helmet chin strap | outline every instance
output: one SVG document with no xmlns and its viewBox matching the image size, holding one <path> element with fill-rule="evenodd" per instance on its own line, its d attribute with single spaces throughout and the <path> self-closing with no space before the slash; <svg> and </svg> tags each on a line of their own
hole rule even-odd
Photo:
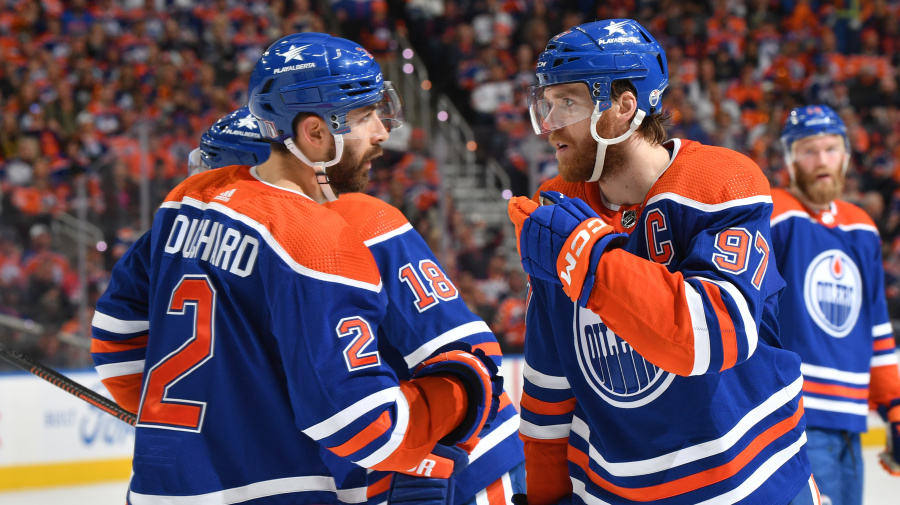
<svg viewBox="0 0 900 505">
<path fill-rule="evenodd" d="M 607 146 L 620 143 L 630 137 L 641 124 L 646 114 L 643 110 L 638 110 L 635 115 L 628 130 L 618 137 L 611 139 L 607 139 L 600 137 L 596 130 L 597 123 L 602 114 L 599 110 L 599 103 L 597 103 L 591 116 L 590 132 L 595 141 L 598 143 L 596 159 L 592 175 L 587 182 L 594 182 L 598 181 L 602 174 Z"/>
<path fill-rule="evenodd" d="M 337 197 L 330 185 L 326 171 L 326 168 L 330 167 L 338 163 L 341 159 L 344 146 L 343 138 L 343 134 L 333 134 L 335 142 L 336 154 L 334 159 L 327 162 L 311 162 L 305 155 L 296 145 L 291 138 L 285 139 L 284 144 L 290 152 L 307 165 L 313 167 L 316 177 L 317 182 L 320 186 L 327 201 L 336 201 Z"/>
</svg>

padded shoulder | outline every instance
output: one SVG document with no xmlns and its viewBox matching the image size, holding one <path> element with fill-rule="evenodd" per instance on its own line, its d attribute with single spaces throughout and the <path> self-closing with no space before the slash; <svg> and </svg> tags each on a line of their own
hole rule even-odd
<svg viewBox="0 0 900 505">
<path fill-rule="evenodd" d="M 340 215 L 297 192 L 274 187 L 258 180 L 251 175 L 248 166 L 231 166 L 198 174 L 185 180 L 169 194 L 163 206 L 185 205 L 218 211 L 255 229 L 266 243 L 284 260 L 313 271 L 375 286 L 381 283 L 380 275 L 375 262 L 360 236 Z"/>
<path fill-rule="evenodd" d="M 835 203 L 837 210 L 837 220 L 839 225 L 863 225 L 876 227 L 875 223 L 867 213 L 863 209 L 852 203 L 836 199 Z"/>
<path fill-rule="evenodd" d="M 336 201 L 326 203 L 325 207 L 337 212 L 360 236 L 364 242 L 398 230 L 409 225 L 409 222 L 399 209 L 375 197 L 360 193 L 342 194 Z"/>
<path fill-rule="evenodd" d="M 772 215 L 773 220 L 777 217 L 788 212 L 806 212 L 806 210 L 796 197 L 787 190 L 779 188 L 774 188 L 772 191 L 772 196 L 774 207 Z"/>
<path fill-rule="evenodd" d="M 695 142 L 684 142 L 672 163 L 655 184 L 647 196 L 648 200 L 659 194 L 670 193 L 701 203 L 714 205 L 747 198 L 771 195 L 768 181 L 757 164 L 747 157 L 733 150 L 712 146 L 708 146 Z"/>
<path fill-rule="evenodd" d="M 567 182 L 560 177 L 562 176 L 557 176 L 543 183 L 538 190 L 532 197 L 533 200 L 539 202 L 539 196 L 541 191 L 554 191 L 559 192 L 571 198 L 575 198 L 586 199 L 585 182 Z"/>
</svg>

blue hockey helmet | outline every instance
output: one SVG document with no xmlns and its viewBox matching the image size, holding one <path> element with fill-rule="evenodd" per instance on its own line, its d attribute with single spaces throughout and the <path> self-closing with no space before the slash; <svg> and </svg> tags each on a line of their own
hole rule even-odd
<svg viewBox="0 0 900 505">
<path fill-rule="evenodd" d="M 261 137 L 256 119 L 249 111 L 248 107 L 243 107 L 218 120 L 213 126 L 202 135 L 199 151 L 199 158 L 202 169 L 214 169 L 232 165 L 257 165 L 263 163 L 270 156 L 270 144 Z"/>
<path fill-rule="evenodd" d="M 293 137 L 293 120 L 301 112 L 312 112 L 324 119 L 334 135 L 350 134 L 353 125 L 347 123 L 346 116 L 349 111 L 371 105 L 376 106 L 378 115 L 388 132 L 402 125 L 402 109 L 398 95 L 391 84 L 383 81 L 380 67 L 370 53 L 354 42 L 320 33 L 299 33 L 284 37 L 271 45 L 256 64 L 249 79 L 249 110 L 260 121 L 260 131 L 264 138 L 283 143 Z"/>
<path fill-rule="evenodd" d="M 529 107 L 533 128 L 537 134 L 544 134 L 591 117 L 591 134 L 598 143 L 597 159 L 591 181 L 598 180 L 602 169 L 606 146 L 624 141 L 639 127 L 644 118 L 660 110 L 662 94 L 668 84 L 668 68 L 664 50 L 649 32 L 633 19 L 612 19 L 578 25 L 552 38 L 538 59 L 536 76 L 539 84 L 531 88 Z M 638 109 L 628 132 L 614 139 L 603 139 L 596 131 L 596 123 L 602 113 L 611 106 L 611 84 L 617 80 L 627 80 L 635 87 Z M 590 93 L 592 104 L 577 104 L 563 96 L 561 100 L 544 95 L 547 88 L 566 83 L 585 83 Z"/>
<path fill-rule="evenodd" d="M 789 114 L 782 131 L 781 141 L 786 153 L 790 153 L 792 147 L 795 142 L 801 139 L 812 136 L 833 134 L 843 136 L 849 153 L 849 142 L 845 125 L 836 111 L 826 105 L 811 105 L 807 106 L 794 108 Z"/>
</svg>

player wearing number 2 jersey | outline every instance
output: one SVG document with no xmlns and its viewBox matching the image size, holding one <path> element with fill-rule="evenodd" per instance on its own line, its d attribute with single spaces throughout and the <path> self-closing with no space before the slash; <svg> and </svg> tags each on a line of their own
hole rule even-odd
<svg viewBox="0 0 900 505">
<path fill-rule="evenodd" d="M 378 339 L 380 355 L 401 379 L 406 379 L 415 368 L 445 345 L 461 342 L 482 349 L 500 363 L 499 347 L 488 326 L 469 310 L 424 240 L 397 209 L 378 199 L 358 192 L 361 187 L 333 182 L 332 187 L 341 197 L 325 204 L 345 219 L 362 237 L 376 261 L 388 296 L 387 313 L 379 329 Z M 518 435 L 519 415 L 504 393 L 497 417 L 468 456 L 468 467 L 453 476 L 454 503 L 461 504 L 479 499 L 490 504 L 508 503 L 514 493 L 524 491 L 524 456 Z M 224 117 L 203 134 L 196 156 L 198 170 L 216 169 L 233 165 L 251 165 L 266 160 L 270 153 L 270 145 L 260 140 L 256 123 L 244 121 L 250 112 L 243 107 Z M 376 471 L 369 474 L 369 503 L 376 505 L 385 502 L 391 478 L 389 473 Z M 325 454 L 326 461 L 334 461 Z"/>
<path fill-rule="evenodd" d="M 733 151 L 675 139 L 666 141 L 664 119 L 659 115 L 660 96 L 668 83 L 664 51 L 647 31 L 633 20 L 607 20 L 577 26 L 551 39 L 537 62 L 538 88 L 533 90 L 530 105 L 534 126 L 557 148 L 560 176 L 544 184 L 534 200 L 520 196 L 510 201 L 509 213 L 517 228 L 521 258 L 532 288 L 527 310 L 521 434 L 525 442 L 528 504 L 547 505 L 570 499 L 575 504 L 765 504 L 812 503 L 816 496 L 806 455 L 799 358 L 780 347 L 775 319 L 776 304 L 784 283 L 770 259 L 769 219 L 773 206 L 766 179 L 753 161 Z"/>
<path fill-rule="evenodd" d="M 296 504 L 365 503 L 365 471 L 335 477 L 322 457 L 322 450 L 366 468 L 405 472 L 429 457 L 436 444 L 470 443 L 492 418 L 500 397 L 493 362 L 477 349 L 445 351 L 415 368 L 409 380 L 399 380 L 378 351 L 377 332 L 385 313 L 386 298 L 379 272 L 365 244 L 340 216 L 319 204 L 325 196 L 317 178 L 343 159 L 345 166 L 359 168 L 387 137 L 390 121 L 400 121 L 399 104 L 371 56 L 352 42 L 320 34 L 291 35 L 275 43 L 258 62 L 250 82 L 251 105 L 260 106 L 268 137 L 283 146 L 258 167 L 236 166 L 192 176 L 169 194 L 154 218 L 153 226 L 115 266 L 110 285 L 99 301 L 93 324 L 93 353 L 98 372 L 118 403 L 138 414 L 129 504 Z"/>
</svg>

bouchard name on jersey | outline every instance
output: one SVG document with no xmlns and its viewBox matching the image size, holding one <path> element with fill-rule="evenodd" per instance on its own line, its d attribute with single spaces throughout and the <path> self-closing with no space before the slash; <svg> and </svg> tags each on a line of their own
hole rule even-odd
<svg viewBox="0 0 900 505">
<path fill-rule="evenodd" d="M 617 231 L 630 234 L 623 247 L 603 253 L 590 296 L 584 307 L 572 302 L 559 285 L 532 278 L 527 317 L 525 378 L 520 431 L 526 445 L 526 459 L 536 450 L 564 454 L 527 467 L 548 477 L 548 496 L 572 493 L 574 503 L 687 505 L 701 503 L 748 503 L 787 504 L 809 480 L 810 468 L 802 448 L 805 442 L 799 358 L 781 348 L 775 318 L 776 305 L 784 283 L 770 257 L 769 219 L 773 208 L 767 181 L 754 162 L 732 151 L 674 138 L 667 143 L 672 159 L 640 205 L 621 207 L 605 202 L 595 184 L 550 180 L 540 188 L 584 199 Z M 555 477 L 567 465 L 569 480 Z"/>
<path fill-rule="evenodd" d="M 394 469 L 414 466 L 402 443 L 410 430 L 410 405 L 396 376 L 379 354 L 378 328 L 384 317 L 388 300 L 376 264 L 361 238 L 340 216 L 300 193 L 266 184 L 247 166 L 231 166 L 194 175 L 172 191 L 155 215 L 152 228 L 126 253 L 113 270 L 111 284 L 98 303 L 93 325 L 92 351 L 98 373 L 119 404 L 138 414 L 129 504 L 281 504 L 366 503 L 365 470 L 336 479 L 319 453 L 323 448 L 362 467 Z"/>
</svg>

